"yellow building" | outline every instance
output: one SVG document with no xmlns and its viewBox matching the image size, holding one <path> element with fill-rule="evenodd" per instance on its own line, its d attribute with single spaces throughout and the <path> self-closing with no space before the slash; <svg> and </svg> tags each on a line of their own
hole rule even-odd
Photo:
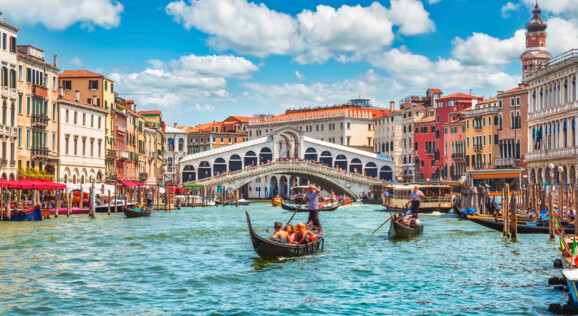
<svg viewBox="0 0 578 316">
<path fill-rule="evenodd" d="M 153 183 L 163 183 L 164 173 L 164 161 L 163 157 L 164 149 L 164 136 L 162 114 L 158 109 L 154 111 L 141 111 L 137 113 L 142 116 L 145 122 L 145 127 L 144 129 L 146 138 L 145 143 L 145 150 L 147 159 L 145 165 L 145 171 L 147 178 L 146 182 Z"/>
<path fill-rule="evenodd" d="M 114 106 L 115 102 L 114 83 L 111 79 L 107 78 L 103 75 L 86 70 L 66 70 L 59 76 L 59 85 L 63 88 L 64 94 L 70 97 L 75 97 L 77 90 L 80 94 L 80 99 L 107 111 L 106 119 L 105 138 L 105 151 L 108 152 L 115 149 L 114 138 Z M 115 158 L 111 155 L 107 155 L 105 160 L 106 168 L 105 179 L 110 180 L 115 172 Z"/>
<path fill-rule="evenodd" d="M 30 169 L 41 171 L 49 175 L 55 176 L 59 157 L 58 130 L 59 126 L 58 117 L 58 90 L 57 75 L 60 69 L 56 67 L 56 59 L 53 64 L 45 61 L 43 50 L 29 45 L 18 46 L 18 82 L 17 125 L 18 140 L 16 144 L 18 148 L 17 161 L 19 176 L 32 175 Z"/>
<path fill-rule="evenodd" d="M 471 108 L 461 111 L 465 115 L 466 133 L 466 170 L 492 169 L 495 168 L 495 161 L 499 156 L 498 135 L 499 127 L 499 120 L 498 118 L 499 110 L 497 97 L 481 101 Z"/>
</svg>

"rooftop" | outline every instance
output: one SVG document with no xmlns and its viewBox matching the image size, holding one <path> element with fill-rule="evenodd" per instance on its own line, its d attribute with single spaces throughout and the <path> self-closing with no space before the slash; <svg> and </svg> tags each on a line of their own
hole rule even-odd
<svg viewBox="0 0 578 316">
<path fill-rule="evenodd" d="M 137 114 L 142 115 L 156 115 L 161 116 L 162 114 L 163 113 L 159 110 L 152 110 L 150 111 L 138 111 Z"/>
<path fill-rule="evenodd" d="M 96 73 L 86 70 L 64 70 L 63 73 L 59 74 L 59 78 L 104 78 L 104 76 L 100 74 Z"/>
<path fill-rule="evenodd" d="M 462 92 L 458 92 L 456 93 L 441 97 L 437 99 L 438 101 L 452 99 L 480 99 L 482 98 L 477 96 L 461 93 Z"/>
<path fill-rule="evenodd" d="M 428 123 L 435 122 L 436 119 L 435 116 L 430 116 L 426 117 L 421 120 L 416 122 L 416 124 L 423 123 Z"/>
</svg>

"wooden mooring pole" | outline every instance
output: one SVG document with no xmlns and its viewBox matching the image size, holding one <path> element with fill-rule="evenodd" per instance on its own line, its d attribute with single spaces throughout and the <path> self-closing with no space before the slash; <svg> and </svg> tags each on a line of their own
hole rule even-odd
<svg viewBox="0 0 578 316">
<path fill-rule="evenodd" d="M 550 239 L 554 239 L 554 228 L 553 230 L 554 224 L 554 205 L 553 201 L 554 197 L 554 194 L 552 188 L 554 187 L 550 186 L 549 199 L 548 217 L 549 221 L 549 235 Z"/>
</svg>

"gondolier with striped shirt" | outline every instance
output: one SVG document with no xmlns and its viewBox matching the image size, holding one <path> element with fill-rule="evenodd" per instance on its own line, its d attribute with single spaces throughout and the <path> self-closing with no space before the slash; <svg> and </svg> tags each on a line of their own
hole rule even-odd
<svg viewBox="0 0 578 316">
<path fill-rule="evenodd" d="M 314 184 L 309 185 L 309 190 L 302 201 L 307 203 L 307 208 L 309 212 L 309 217 L 308 222 L 312 222 L 315 230 L 321 230 L 322 228 L 319 218 L 318 195 L 320 191 Z"/>
<path fill-rule="evenodd" d="M 411 214 L 417 219 L 419 215 L 419 210 L 421 202 L 422 197 L 426 197 L 425 196 L 422 191 L 419 190 L 418 186 L 414 186 L 414 189 L 410 192 L 410 196 L 409 198 L 411 202 Z"/>
</svg>

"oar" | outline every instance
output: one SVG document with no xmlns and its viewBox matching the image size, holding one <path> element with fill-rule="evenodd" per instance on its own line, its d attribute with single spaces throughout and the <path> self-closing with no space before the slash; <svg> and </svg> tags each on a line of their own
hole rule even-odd
<svg viewBox="0 0 578 316">
<path fill-rule="evenodd" d="M 390 216 L 387 220 L 372 232 L 372 234 L 373 234 L 389 221 L 393 216 Z M 401 212 L 404 211 L 409 204 L 411 202 L 409 202 L 397 212 L 393 215 L 396 215 Z"/>
<path fill-rule="evenodd" d="M 300 208 L 303 203 L 304 197 L 301 201 L 301 202 L 294 212 L 292 216 L 289 221 L 288 221 L 286 225 L 290 224 L 290 223 Z"/>
</svg>

